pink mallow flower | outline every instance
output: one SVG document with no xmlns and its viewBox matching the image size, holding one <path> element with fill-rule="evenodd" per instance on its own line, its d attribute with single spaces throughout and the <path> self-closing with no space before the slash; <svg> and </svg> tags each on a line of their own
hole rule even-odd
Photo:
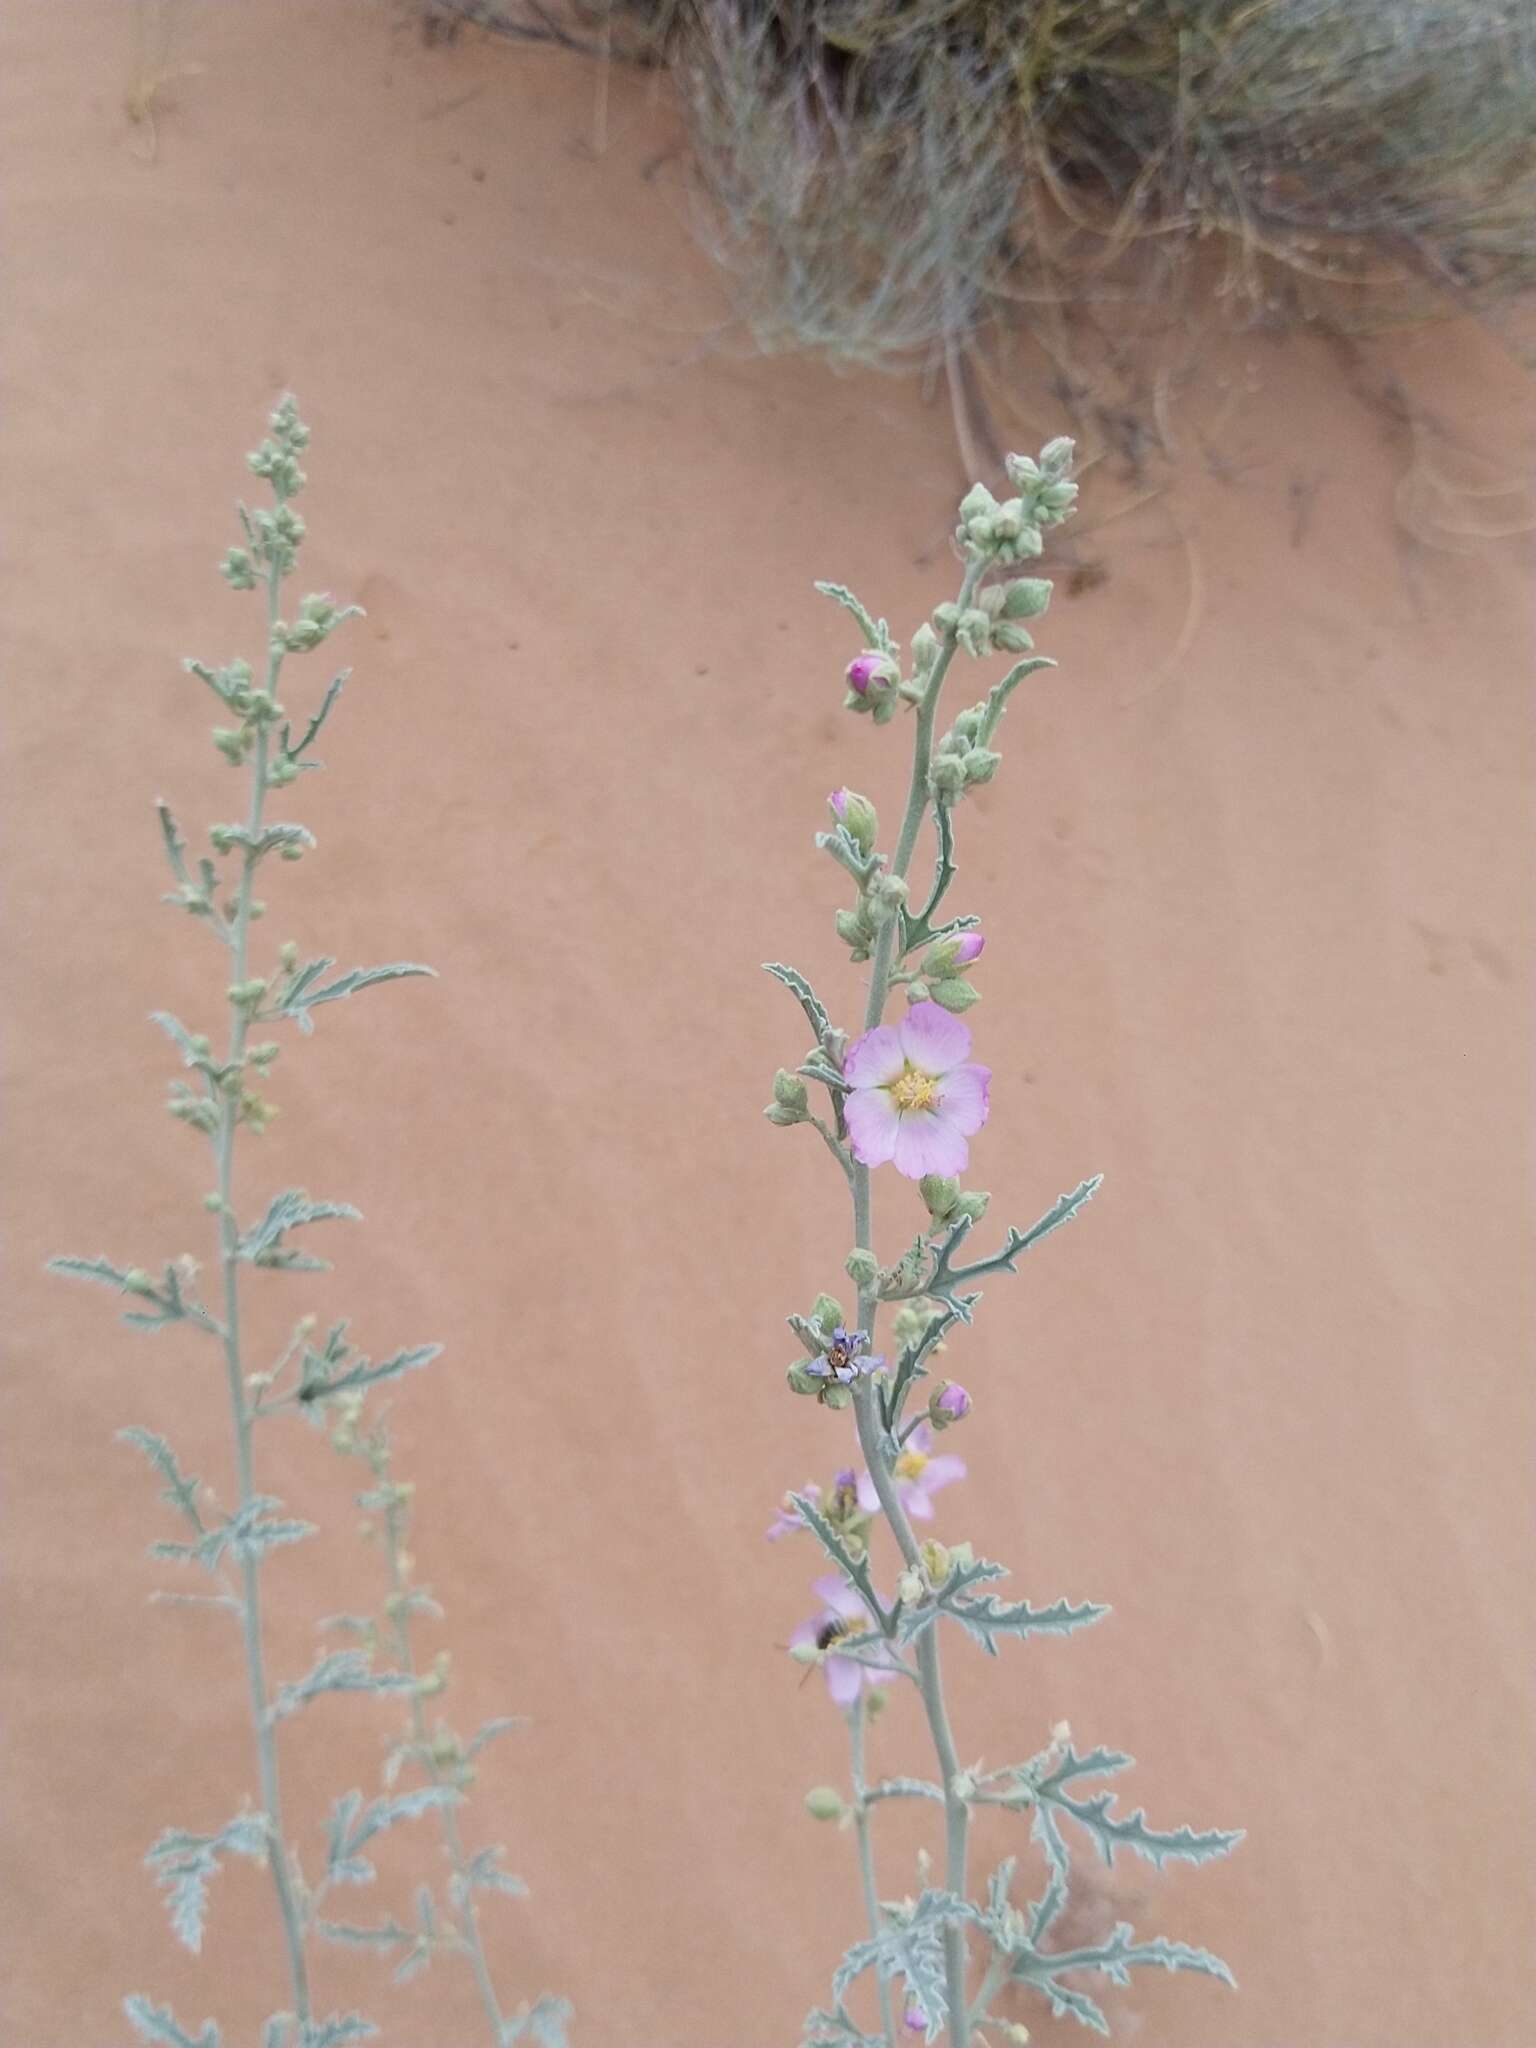
<svg viewBox="0 0 1536 2048">
<path fill-rule="evenodd" d="M 855 1657 L 834 1654 L 837 1641 L 874 1630 L 875 1624 L 862 1599 L 839 1575 L 828 1575 L 814 1581 L 813 1589 L 824 1602 L 824 1612 L 795 1628 L 789 1639 L 791 1648 L 809 1644 L 827 1653 L 823 1666 L 830 1697 L 840 1708 L 850 1707 L 864 1689 L 888 1682 L 893 1671 L 880 1668 L 888 1656 L 880 1644 L 869 1644 Z"/>
<path fill-rule="evenodd" d="M 967 1476 L 966 1462 L 955 1454 L 935 1454 L 934 1435 L 926 1421 L 915 1428 L 897 1456 L 893 1471 L 898 1496 L 909 1517 L 926 1522 L 934 1517 L 933 1495 L 944 1487 Z M 879 1500 L 872 1479 L 866 1470 L 859 1479 L 859 1503 L 868 1513 L 878 1512 Z"/>
<path fill-rule="evenodd" d="M 972 1042 L 970 1030 L 961 1020 L 932 1001 L 912 1005 L 898 1025 L 881 1025 L 857 1039 L 844 1056 L 844 1075 L 851 1088 L 844 1107 L 854 1157 L 867 1167 L 893 1162 L 901 1174 L 915 1181 L 928 1174 L 956 1176 L 965 1170 L 969 1156 L 968 1141 L 987 1120 L 990 1068 L 967 1062 Z"/>
</svg>

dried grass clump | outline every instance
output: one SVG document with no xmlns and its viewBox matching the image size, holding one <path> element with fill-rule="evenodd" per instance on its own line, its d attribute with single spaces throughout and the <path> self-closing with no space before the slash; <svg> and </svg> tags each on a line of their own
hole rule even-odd
<svg viewBox="0 0 1536 2048">
<path fill-rule="evenodd" d="M 687 113 L 720 255 L 733 266 L 759 338 L 875 363 L 960 346 L 993 310 L 1166 292 L 1200 241 L 1226 245 L 1217 289 L 1245 303 L 1356 327 L 1454 305 L 1486 306 L 1528 291 L 1536 277 L 1536 9 L 1531 0 L 563 0 L 473 0 L 462 9 L 485 23 L 668 64 Z"/>
</svg>

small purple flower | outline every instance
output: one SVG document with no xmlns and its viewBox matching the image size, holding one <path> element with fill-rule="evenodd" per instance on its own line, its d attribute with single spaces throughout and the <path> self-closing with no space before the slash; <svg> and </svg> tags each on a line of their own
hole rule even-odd
<svg viewBox="0 0 1536 2048">
<path fill-rule="evenodd" d="M 964 1171 L 969 1159 L 968 1139 L 987 1122 L 990 1069 L 968 1062 L 972 1041 L 968 1026 L 934 1001 L 913 1004 L 897 1026 L 881 1025 L 857 1038 L 844 1057 L 844 1075 L 851 1088 L 844 1107 L 854 1157 L 867 1167 L 892 1162 L 906 1178 L 917 1180 L 928 1174 L 955 1176 Z"/>
<path fill-rule="evenodd" d="M 954 1454 L 935 1454 L 933 1433 L 927 1423 L 917 1425 L 898 1455 L 893 1470 L 898 1497 L 911 1518 L 924 1521 L 934 1518 L 933 1495 L 947 1485 L 966 1477 L 966 1462 Z M 866 1470 L 859 1479 L 859 1504 L 871 1513 L 878 1512 L 879 1500 L 872 1479 Z"/>
<path fill-rule="evenodd" d="M 824 1603 L 823 1611 L 814 1619 L 801 1624 L 790 1634 L 790 1646 L 810 1645 L 826 1653 L 823 1666 L 830 1697 L 842 1709 L 851 1706 L 864 1689 L 886 1683 L 894 1670 L 884 1645 L 869 1644 L 855 1656 L 839 1656 L 834 1649 L 839 1641 L 873 1631 L 876 1626 L 863 1601 L 839 1575 L 827 1575 L 814 1582 L 813 1589 Z"/>
<path fill-rule="evenodd" d="M 915 1997 L 909 1995 L 906 2001 L 903 2014 L 903 2027 L 908 2033 L 926 2035 L 928 2028 L 927 2016 L 922 2006 Z"/>
<path fill-rule="evenodd" d="M 861 1331 L 850 1331 L 840 1324 L 832 1331 L 828 1351 L 822 1356 L 809 1360 L 804 1367 L 805 1372 L 812 1378 L 824 1378 L 842 1385 L 848 1385 L 884 1366 L 884 1356 L 865 1356 L 870 1340 L 867 1334 Z"/>
<path fill-rule="evenodd" d="M 766 1540 L 775 1541 L 785 1535 L 802 1529 L 806 1526 L 794 1504 L 792 1494 L 786 1492 L 782 1499 L 774 1521 L 766 1531 Z M 821 1489 L 812 1481 L 801 1489 L 801 1494 L 815 1504 L 820 1503 Z"/>
</svg>

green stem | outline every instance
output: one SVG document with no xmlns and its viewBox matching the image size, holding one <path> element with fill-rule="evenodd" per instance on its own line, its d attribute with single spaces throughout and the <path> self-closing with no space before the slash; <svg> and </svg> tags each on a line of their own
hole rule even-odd
<svg viewBox="0 0 1536 2048">
<path fill-rule="evenodd" d="M 289 1860 L 282 1815 L 279 1767 L 265 1668 L 258 1560 L 249 1548 L 242 1546 L 243 1630 L 249 1696 L 256 1741 L 261 1800 L 266 1819 L 268 1861 L 283 1925 L 294 2015 L 302 2025 L 312 2018 L 301 1909 Z M 239 1231 L 233 1203 L 234 1147 L 242 1093 L 238 1068 L 244 1057 L 252 1010 L 245 1004 L 233 1004 L 227 1065 L 236 1068 L 234 1093 L 222 1089 L 220 1121 L 214 1135 L 225 1307 L 223 1337 L 241 1510 L 247 1511 L 256 1495 L 251 1413 L 247 1405 L 240 1332 Z M 247 980 L 253 884 L 257 858 L 254 843 L 245 849 L 231 934 L 233 981 Z M 268 760 L 268 726 L 260 726 L 253 754 L 251 795 L 247 825 L 253 843 L 260 835 L 265 797 Z M 271 627 L 276 620 L 280 576 L 275 560 L 267 577 L 268 641 L 267 691 L 274 695 L 282 655 L 271 647 Z"/>
<path fill-rule="evenodd" d="M 444 1847 L 457 1883 L 456 1919 L 494 2042 L 500 2048 L 507 2023 L 500 2006 L 484 1948 L 466 1854 L 453 1804 L 444 1802 L 437 1810 Z M 403 1603 L 409 1584 L 404 1564 L 404 1511 L 393 1498 L 385 1508 L 384 1520 L 391 1589 L 389 1608 L 393 1654 L 398 1667 L 414 1679 L 419 1673 Z M 455 1789 L 435 1759 L 420 1690 L 411 1692 L 409 1714 L 412 1738 L 429 1781 L 434 1787 Z M 387 1450 L 381 1476 L 388 1484 Z"/>
<path fill-rule="evenodd" d="M 882 1926 L 875 1875 L 872 1838 L 866 1801 L 865 1756 L 866 1708 L 862 1691 L 848 1713 L 851 1751 L 851 1774 L 854 1797 L 854 1813 L 862 1889 L 871 1938 L 879 1938 Z M 896 2035 L 889 1980 L 883 1968 L 877 1966 L 877 1983 L 881 2022 L 888 2048 L 896 2048 Z"/>
<path fill-rule="evenodd" d="M 969 1807 L 955 1789 L 960 1767 L 944 1695 L 937 1629 L 929 1627 L 917 1644 L 919 1685 L 940 1769 L 946 1809 L 946 1889 L 957 1898 L 966 1897 Z M 911 866 L 919 831 L 930 800 L 928 782 L 939 696 L 958 643 L 952 627 L 945 636 L 916 715 L 913 764 L 905 810 L 890 872 L 905 881 Z M 854 1409 L 861 1448 L 883 1512 L 908 1568 L 921 1572 L 921 1550 L 895 1488 L 873 1382 L 863 1378 L 854 1389 Z M 968 2048 L 970 2017 L 966 1994 L 967 1948 L 963 1927 L 951 1922 L 944 1931 L 950 2048 Z M 882 1022 L 896 960 L 896 942 L 901 923 L 899 913 L 880 928 L 873 954 L 864 1029 L 873 1030 Z M 868 1167 L 855 1164 L 850 1175 L 856 1248 L 873 1249 L 870 1175 Z M 970 606 L 986 565 L 973 558 L 966 567 L 956 607 L 962 612 Z M 860 1290 L 859 1327 L 873 1342 L 878 1304 L 875 1290 Z"/>
</svg>

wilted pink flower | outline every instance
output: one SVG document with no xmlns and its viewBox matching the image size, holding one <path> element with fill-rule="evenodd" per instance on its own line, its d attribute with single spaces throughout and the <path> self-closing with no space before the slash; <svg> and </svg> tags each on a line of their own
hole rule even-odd
<svg viewBox="0 0 1536 2048">
<path fill-rule="evenodd" d="M 768 1540 L 776 1540 L 786 1534 L 800 1530 L 806 1526 L 793 1504 L 793 1495 L 787 1492 L 782 1499 L 774 1521 L 765 1533 Z M 801 1488 L 801 1494 L 815 1504 L 819 1503 L 822 1491 L 813 1481 Z"/>
<path fill-rule="evenodd" d="M 967 1469 L 964 1459 L 952 1454 L 934 1454 L 934 1434 L 927 1423 L 919 1423 L 898 1454 L 893 1470 L 898 1497 L 910 1517 L 924 1521 L 932 1519 L 934 1514 L 932 1496 L 944 1487 L 965 1477 Z M 878 1512 L 879 1502 L 872 1478 L 866 1470 L 859 1479 L 859 1503 L 868 1512 Z"/>
<path fill-rule="evenodd" d="M 968 1026 L 931 1000 L 911 1006 L 898 1025 L 876 1027 L 853 1042 L 844 1058 L 844 1075 L 852 1087 L 844 1108 L 854 1157 L 868 1167 L 893 1161 L 901 1174 L 915 1181 L 927 1174 L 954 1176 L 963 1172 L 969 1160 L 968 1140 L 987 1120 L 990 1068 L 967 1063 L 972 1041 Z"/>
<path fill-rule="evenodd" d="M 834 1645 L 842 1639 L 872 1631 L 876 1625 L 859 1595 L 838 1575 L 827 1575 L 814 1582 L 813 1589 L 824 1602 L 824 1611 L 813 1620 L 801 1624 L 790 1636 L 790 1646 L 811 1645 L 827 1653 L 823 1667 L 830 1696 L 839 1707 L 849 1707 L 866 1687 L 876 1687 L 888 1681 L 893 1672 L 882 1644 L 867 1645 L 857 1657 L 836 1655 Z"/>
</svg>

